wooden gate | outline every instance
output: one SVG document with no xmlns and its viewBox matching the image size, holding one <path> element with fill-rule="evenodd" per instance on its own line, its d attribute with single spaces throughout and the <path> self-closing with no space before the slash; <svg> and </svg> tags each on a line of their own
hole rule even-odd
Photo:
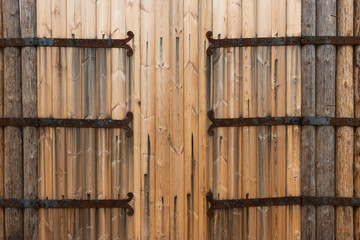
<svg viewBox="0 0 360 240">
<path fill-rule="evenodd" d="M 0 79 L 0 239 L 355 239 L 360 239 L 359 158 L 359 52 L 360 38 L 360 18 L 360 1 L 338 0 L 113 0 L 1 0 Z"/>
</svg>

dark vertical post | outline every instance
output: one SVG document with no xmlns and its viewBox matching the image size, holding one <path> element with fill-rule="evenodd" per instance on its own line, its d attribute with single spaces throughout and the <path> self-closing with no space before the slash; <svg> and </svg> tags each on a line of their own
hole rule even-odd
<svg viewBox="0 0 360 240">
<path fill-rule="evenodd" d="M 324 45 L 316 47 L 316 117 L 335 117 L 335 74 L 336 48 L 332 45 Z M 335 196 L 335 128 L 330 126 L 316 127 L 316 196 Z M 336 0 L 318 0 L 316 8 L 317 12 L 316 32 L 317 36 L 336 36 Z M 316 239 L 335 239 L 335 211 L 333 206 L 319 206 L 316 211 Z"/>
<path fill-rule="evenodd" d="M 301 134 L 301 194 L 304 196 L 315 196 L 316 191 L 315 180 L 315 126 L 303 126 Z M 302 96 L 301 95 L 302 102 L 301 107 L 303 116 L 315 116 L 315 45 L 304 45 L 301 50 L 302 58 L 301 66 L 302 68 L 302 84 L 301 88 Z M 316 36 L 316 0 L 302 0 L 302 14 L 301 31 L 303 35 L 310 36 Z M 302 233 L 301 235 L 303 240 L 315 240 L 315 206 L 309 206 L 303 206 L 301 216 Z"/>
<path fill-rule="evenodd" d="M 21 49 L 22 103 L 22 113 L 24 118 L 37 117 L 37 52 L 36 47 L 25 47 Z M 24 199 L 36 199 L 38 191 L 37 187 L 38 173 L 37 175 L 38 159 L 38 130 L 34 127 L 23 127 L 23 140 L 24 178 Z M 36 37 L 36 0 L 21 0 L 21 38 L 32 37 Z M 37 239 L 37 225 L 38 213 L 36 209 L 24 209 L 24 235 L 25 239 Z"/>
<path fill-rule="evenodd" d="M 22 147 L 22 129 L 18 127 L 5 127 L 4 132 L 4 172 L 5 198 L 15 198 L 19 199 L 23 198 L 23 170 Z M 21 69 L 20 48 L 8 47 L 4 49 L 4 73 L 4 117 L 13 117 L 17 118 L 22 117 L 21 96 Z M 3 37 L 8 38 L 16 38 L 20 37 L 20 16 L 19 1 L 9 0 L 3 0 L 2 4 L 3 8 Z M 5 239 L 23 239 L 23 209 L 7 208 L 5 211 Z"/>
</svg>

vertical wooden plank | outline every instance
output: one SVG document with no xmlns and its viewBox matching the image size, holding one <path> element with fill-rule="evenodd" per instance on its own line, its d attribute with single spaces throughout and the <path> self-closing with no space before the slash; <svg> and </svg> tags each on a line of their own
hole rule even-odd
<svg viewBox="0 0 360 240">
<path fill-rule="evenodd" d="M 157 224 L 155 217 L 155 144 L 155 62 L 155 50 L 154 31 L 155 27 L 154 23 L 155 17 L 155 5 L 154 1 L 141 0 L 141 4 L 141 44 L 140 48 L 141 68 L 141 138 L 141 188 L 143 192 L 141 196 L 141 212 L 142 220 L 141 224 L 143 230 L 141 239 L 151 239 L 155 238 L 155 228 Z"/>
<path fill-rule="evenodd" d="M 111 49 L 111 119 L 124 119 L 126 111 L 125 100 L 126 85 L 125 64 L 123 60 L 125 51 L 118 49 Z M 127 197 L 124 193 L 126 189 L 125 183 L 120 180 L 125 176 L 132 173 L 120 172 L 120 166 L 127 160 L 125 154 L 125 141 L 131 140 L 125 137 L 124 131 L 117 129 L 115 130 L 111 130 L 112 134 L 112 146 L 111 150 L 112 154 L 111 175 L 111 198 L 115 199 L 119 197 Z M 110 31 L 112 40 L 126 37 L 125 30 L 125 18 L 126 16 L 125 1 L 116 1 L 112 0 L 110 3 L 111 7 Z M 125 232 L 123 228 L 124 224 L 120 224 L 119 221 L 123 217 L 120 209 L 111 209 L 112 218 L 111 222 L 112 232 L 112 238 L 120 238 L 125 237 Z"/>
<path fill-rule="evenodd" d="M 301 50 L 299 46 L 289 46 L 286 50 L 286 57 L 287 61 L 286 68 L 286 114 L 289 116 L 301 116 L 301 71 L 300 67 L 301 61 Z M 300 175 L 300 126 L 287 126 L 287 156 L 286 160 L 287 164 L 286 169 L 286 185 L 286 192 L 287 196 L 301 196 Z M 287 0 L 287 36 L 301 36 L 301 0 Z M 300 239 L 301 235 L 301 206 L 290 206 L 286 208 L 286 234 L 288 239 Z"/>
<path fill-rule="evenodd" d="M 199 99 L 199 140 L 198 144 L 199 148 L 199 189 L 195 190 L 199 192 L 199 232 L 198 239 L 211 239 L 208 230 L 208 226 L 210 222 L 206 210 L 208 206 L 206 199 L 206 195 L 209 190 L 213 190 L 209 187 L 210 185 L 208 167 L 212 162 L 209 144 L 213 138 L 207 134 L 207 128 L 209 124 L 209 121 L 207 117 L 207 112 L 210 108 L 210 90 L 208 85 L 210 66 L 207 64 L 210 58 L 206 53 L 206 49 L 209 43 L 205 38 L 206 32 L 212 29 L 212 0 L 200 0 L 199 5 L 199 18 L 200 22 L 199 27 L 199 81 L 198 97 Z"/>
<path fill-rule="evenodd" d="M 169 1 L 158 0 L 155 5 L 155 59 L 155 71 L 156 106 L 155 127 L 156 175 L 156 195 L 155 199 L 156 203 L 155 217 L 156 227 L 156 238 L 169 238 L 171 222 L 175 220 L 170 218 L 170 210 L 169 187 L 169 180 L 175 176 L 169 176 L 168 172 L 170 168 L 169 152 L 170 148 L 168 139 L 169 135 L 169 87 L 168 83 L 169 75 L 169 52 L 170 43 L 169 38 Z"/>
<path fill-rule="evenodd" d="M 286 126 L 272 126 L 271 129 L 270 177 L 270 197 L 277 197 L 286 196 L 286 168 Z M 271 112 L 272 116 L 286 116 L 286 105 L 283 103 L 286 102 L 286 48 L 282 46 L 278 47 L 275 46 L 271 48 Z M 272 7 L 271 19 L 272 23 L 272 37 L 286 37 L 286 0 L 272 0 Z M 286 227 L 285 206 L 275 206 L 270 208 L 271 224 L 271 239 L 286 239 Z"/>
<path fill-rule="evenodd" d="M 111 113 L 107 105 L 108 103 L 106 96 L 107 70 L 109 62 L 108 63 L 107 54 L 108 50 L 104 49 L 96 49 L 96 78 L 89 88 L 89 92 L 94 91 L 94 95 L 89 98 L 89 113 L 96 118 L 109 118 Z M 106 129 L 96 129 L 98 142 L 97 157 L 97 175 L 98 179 L 97 181 L 98 199 L 106 199 L 111 197 L 111 172 L 110 151 L 108 151 L 108 145 L 107 140 L 109 131 Z M 105 39 L 109 38 L 110 30 L 110 0 L 101 0 L 96 2 L 96 37 L 99 39 Z M 98 238 L 111 238 L 111 209 L 99 209 L 100 216 L 98 230 Z M 93 129 L 89 129 L 89 135 Z"/>
<path fill-rule="evenodd" d="M 232 118 L 236 118 L 240 116 L 241 108 L 241 65 L 240 63 L 242 55 L 242 49 L 238 48 L 229 48 L 227 51 L 227 56 L 228 72 L 226 81 L 228 81 L 228 117 Z M 241 130 L 238 128 L 232 128 L 228 130 L 228 144 L 227 148 L 228 160 L 228 198 L 233 199 L 238 199 L 241 195 L 241 157 L 239 148 L 241 147 L 239 140 Z M 228 7 L 227 11 L 228 19 L 228 38 L 237 38 L 241 37 L 242 27 L 242 10 L 241 6 L 242 2 L 241 0 L 235 1 L 229 0 L 227 3 Z M 228 212 L 228 220 L 229 224 L 228 229 L 228 235 L 230 239 L 237 239 L 241 238 L 241 227 L 242 209 L 234 209 L 229 211 Z"/>
<path fill-rule="evenodd" d="M 257 198 L 257 172 L 258 166 L 257 161 L 255 161 L 257 154 L 257 144 L 256 127 L 243 127 L 242 146 L 242 152 L 243 156 L 242 165 L 242 174 L 243 178 L 242 182 L 243 186 L 242 191 L 242 198 Z M 243 96 L 242 94 L 243 117 L 256 117 L 256 93 L 257 87 L 255 79 L 255 57 L 254 48 L 248 47 L 244 47 L 243 52 Z M 242 35 L 244 38 L 255 37 L 256 31 L 256 2 L 253 0 L 243 0 L 243 12 L 242 21 L 243 25 L 242 30 Z M 247 238 L 249 239 L 256 238 L 257 234 L 257 223 L 256 208 L 244 208 L 243 219 L 243 238 Z"/>
<path fill-rule="evenodd" d="M 23 198 L 23 170 L 22 147 L 22 129 L 17 127 L 5 127 L 4 134 L 4 155 L 4 172 L 5 198 Z M 21 62 L 20 49 L 8 47 L 4 49 L 4 59 L 7 59 L 4 63 L 4 117 L 22 117 L 21 96 Z M 20 16 L 19 1 L 4 0 L 2 3 L 3 5 L 3 37 L 10 38 L 20 37 L 21 33 L 20 28 Z M 23 209 L 6 208 L 5 211 L 5 234 L 7 239 L 22 239 L 24 236 L 23 221 Z"/>
<path fill-rule="evenodd" d="M 37 49 L 38 53 L 37 70 L 38 76 L 38 117 L 43 117 L 43 118 L 52 116 L 52 94 L 53 90 L 51 74 L 51 65 L 52 61 L 51 56 L 51 51 L 49 48 L 41 47 Z M 46 188 L 50 181 L 50 175 L 52 159 L 51 146 L 51 128 L 41 128 L 39 131 L 40 138 L 39 143 L 39 156 L 38 189 L 38 195 L 39 199 L 45 199 L 49 193 Z M 51 1 L 38 1 L 37 2 L 37 37 L 52 37 L 51 14 Z M 45 209 L 39 209 L 39 238 L 44 239 L 48 236 L 49 232 L 48 225 L 49 227 L 48 216 L 49 211 Z"/>
<path fill-rule="evenodd" d="M 316 84 L 315 88 L 316 104 L 315 109 L 317 117 L 335 117 L 335 63 L 336 51 L 335 46 L 325 45 L 316 47 Z M 335 131 L 334 127 L 316 127 L 316 143 L 315 147 L 316 151 L 316 196 L 335 196 L 335 149 Z M 336 35 L 336 1 L 332 0 L 318 0 L 316 6 L 317 16 L 316 32 L 317 36 L 332 36 Z M 330 206 L 322 206 L 316 208 L 316 239 L 335 239 L 335 214 L 334 207 Z"/>
<path fill-rule="evenodd" d="M 315 178 L 315 165 L 315 126 L 303 126 L 301 133 L 301 194 L 304 196 L 315 196 L 316 191 Z M 301 89 L 302 89 L 301 102 L 302 116 L 315 116 L 315 46 L 312 45 L 302 46 L 301 53 L 301 74 L 302 78 Z M 302 1 L 302 5 L 301 9 L 302 13 L 301 24 L 301 29 L 302 35 L 311 36 L 316 36 L 316 1 L 312 0 L 310 1 Z M 301 223 L 302 227 L 301 231 L 302 239 L 315 240 L 315 206 L 302 206 L 301 215 Z"/>
<path fill-rule="evenodd" d="M 21 49 L 21 58 L 22 64 L 21 68 L 22 76 L 22 117 L 37 117 L 37 74 L 36 70 L 37 56 L 36 47 L 25 47 Z M 34 127 L 23 127 L 23 136 L 24 144 L 23 148 L 24 154 L 24 168 L 23 172 L 24 176 L 24 199 L 36 199 L 38 195 L 37 181 L 38 181 L 37 171 L 38 167 L 38 130 Z M 36 0 L 21 0 L 21 37 L 36 37 Z M 24 239 L 37 239 L 38 235 L 37 229 L 38 213 L 38 209 L 24 209 Z M 2 138 L 2 133 L 0 133 L 0 137 Z"/>
<path fill-rule="evenodd" d="M 354 127 L 337 127 L 336 132 L 336 197 L 353 197 L 353 173 L 354 139 Z M 354 101 L 353 72 L 353 46 L 338 46 L 337 51 L 336 85 L 336 117 L 354 117 Z M 337 1 L 338 6 L 337 35 L 340 36 L 353 36 L 354 1 L 346 0 Z M 346 207 L 336 207 L 336 239 L 353 239 L 353 207 L 350 206 Z"/>
<path fill-rule="evenodd" d="M 355 117 L 358 118 L 360 117 L 360 46 L 356 46 L 354 56 L 354 85 Z M 355 129 L 354 158 L 354 197 L 359 198 L 360 196 L 360 127 Z M 354 22 L 354 36 L 360 36 L 360 0 L 354 0 L 354 15 L 355 13 Z M 360 239 L 360 208 L 358 207 L 354 209 L 354 239 Z"/>
<path fill-rule="evenodd" d="M 128 81 L 130 81 L 130 91 L 131 97 L 128 109 L 132 111 L 134 115 L 133 124 L 133 131 L 134 131 L 132 152 L 133 150 L 133 158 L 128 160 L 133 162 L 133 173 L 132 182 L 129 191 L 131 190 L 135 196 L 134 204 L 133 208 L 138 210 L 134 214 L 132 222 L 128 223 L 133 226 L 133 239 L 141 239 L 142 235 L 141 234 L 141 217 L 144 218 L 145 216 L 141 214 L 141 181 L 142 177 L 141 170 L 141 145 L 140 147 L 141 139 L 141 97 L 140 93 L 141 87 L 141 79 L 140 72 L 141 74 L 140 63 L 141 54 L 140 47 L 140 22 L 139 17 L 141 13 L 140 4 L 140 0 L 132 1 L 128 0 L 126 7 L 126 29 L 134 32 L 134 38 L 131 44 L 135 54 L 129 60 L 129 72 L 130 76 Z"/>
<path fill-rule="evenodd" d="M 213 137 L 214 150 L 213 154 L 214 194 L 217 198 L 223 199 L 227 199 L 228 186 L 227 182 L 228 178 L 227 174 L 228 170 L 227 145 L 228 138 L 227 133 L 227 129 L 221 128 L 215 130 L 215 133 Z M 217 117 L 227 117 L 227 103 L 228 99 L 227 92 L 227 60 L 226 55 L 227 49 L 221 48 L 215 50 L 212 57 L 213 77 L 213 103 L 212 107 Z M 213 1 L 213 30 L 214 38 L 227 38 L 227 1 Z M 216 211 L 214 218 L 214 230 L 215 238 L 222 239 L 226 238 L 227 234 L 227 228 L 228 224 L 226 214 L 227 211 Z"/>
<path fill-rule="evenodd" d="M 4 129 L 2 126 L 0 129 L 0 183 L 0 198 L 5 198 L 5 194 L 4 189 L 5 189 L 4 178 Z M 4 50 L 0 48 L 0 117 L 4 117 L 4 100 L 3 102 L 4 93 L 3 89 L 4 89 L 4 55 Z M 0 239 L 4 239 L 5 237 L 5 209 L 1 207 L 0 212 Z M 3 37 L 3 22 L 2 18 L 3 12 L 3 8 L 2 1 L 0 1 L 0 37 Z"/>
<path fill-rule="evenodd" d="M 81 82 L 81 54 L 79 48 L 67 48 L 67 93 L 67 118 L 73 118 L 80 119 L 82 116 L 82 105 L 81 101 L 82 97 Z M 80 155 L 82 155 L 80 147 L 80 131 L 85 131 L 82 129 L 66 129 L 66 154 L 67 152 L 66 161 L 67 178 L 66 182 L 67 188 L 66 198 L 75 199 L 79 197 L 78 190 L 79 187 L 77 179 L 79 175 L 80 164 Z M 81 23 L 82 19 L 81 14 L 81 0 L 71 1 L 73 0 L 67 0 L 67 38 L 81 38 L 82 32 L 82 28 Z M 66 230 L 68 237 L 75 238 L 74 222 L 76 213 L 80 213 L 78 209 L 68 209 L 66 218 L 67 223 Z M 88 230 L 84 231 L 84 236 L 89 240 Z"/>
<path fill-rule="evenodd" d="M 100 184 L 101 175 L 97 174 L 99 170 L 98 165 L 101 161 L 98 156 L 101 146 L 95 147 L 99 140 L 96 134 L 100 129 L 81 129 L 79 138 L 80 155 L 77 172 L 81 173 L 80 177 L 77 179 L 79 188 L 84 188 L 84 190 L 80 192 L 78 198 L 98 199 L 102 199 L 106 198 L 102 195 L 102 191 L 97 184 Z M 81 103 L 81 118 L 96 119 L 98 116 L 98 104 L 97 87 L 98 77 L 96 62 L 97 60 L 96 49 L 82 49 L 81 52 Z M 97 10 L 96 1 L 91 0 L 84 4 L 81 5 L 81 38 L 96 38 L 97 24 Z M 84 221 L 94 227 L 88 228 L 85 234 L 92 239 L 97 239 L 103 231 L 99 225 L 103 220 L 101 215 L 104 209 L 90 210 L 86 211 L 86 216 L 83 215 L 81 211 L 76 210 L 74 219 L 75 223 L 85 217 Z M 78 237 L 81 227 L 74 225 L 76 226 L 74 231 Z"/>
<path fill-rule="evenodd" d="M 198 94 L 199 78 L 198 70 L 199 72 L 199 39 L 204 40 L 205 36 L 198 36 L 199 22 L 199 1 L 189 0 L 184 0 L 184 35 L 183 39 L 184 57 L 184 80 L 184 138 L 184 150 L 185 186 L 185 210 L 185 239 L 199 239 L 199 194 L 198 190 L 199 186 L 199 166 L 198 162 L 199 156 L 199 148 L 198 144 L 199 138 L 198 132 L 199 124 Z"/>
<path fill-rule="evenodd" d="M 271 48 L 267 47 L 256 47 L 256 70 L 257 94 L 256 100 L 257 102 L 257 116 L 262 117 L 269 116 L 271 113 L 271 91 L 268 90 L 271 89 Z M 270 139 L 271 127 L 257 127 L 257 135 L 258 155 L 257 192 L 257 197 L 269 197 L 270 177 L 270 143 L 271 145 Z M 258 37 L 271 37 L 271 13 L 272 15 L 271 1 L 265 0 L 258 0 L 256 10 L 256 29 Z M 271 234 L 269 210 L 269 207 L 259 207 L 257 211 L 257 239 L 267 239 Z"/>
<path fill-rule="evenodd" d="M 184 63 L 184 33 L 183 22 L 184 0 L 178 0 L 176 1 L 170 1 L 169 10 L 170 17 L 169 40 L 170 47 L 169 52 L 169 73 L 171 77 L 168 84 L 169 89 L 169 93 L 164 93 L 164 99 L 159 101 L 164 101 L 169 102 L 169 105 L 164 105 L 164 112 L 169 106 L 169 142 L 170 146 L 169 159 L 170 184 L 169 188 L 170 214 L 170 239 L 184 239 L 188 234 L 185 230 L 186 215 L 185 206 L 187 200 L 185 192 L 186 177 L 184 180 L 186 160 L 184 162 Z M 163 31 L 167 31 L 165 23 Z M 165 87 L 162 91 L 166 91 Z M 166 81 L 164 78 L 162 81 Z"/>
<path fill-rule="evenodd" d="M 66 73 L 66 52 L 65 48 L 51 47 L 52 59 L 52 69 L 51 67 L 53 86 L 53 118 L 66 118 L 66 79 L 65 81 Z M 52 178 L 54 179 L 52 184 L 53 192 L 52 198 L 57 199 L 62 199 L 65 195 L 65 171 L 66 173 L 65 164 L 65 128 L 54 128 L 54 147 L 53 152 L 54 160 L 53 174 Z M 66 1 L 56 0 L 52 0 L 51 13 L 51 21 L 53 29 L 52 36 L 56 38 L 66 37 Z M 65 212 L 63 209 L 55 209 L 51 211 L 54 217 L 52 224 L 55 239 L 61 239 L 65 238 L 64 228 L 65 224 L 63 220 Z"/>
</svg>

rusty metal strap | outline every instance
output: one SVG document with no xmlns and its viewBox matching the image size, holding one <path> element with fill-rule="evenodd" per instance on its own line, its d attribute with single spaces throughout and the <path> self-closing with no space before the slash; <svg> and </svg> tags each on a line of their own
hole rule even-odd
<svg viewBox="0 0 360 240">
<path fill-rule="evenodd" d="M 132 201 L 134 196 L 130 191 L 127 195 L 129 197 L 126 199 L 122 199 L 100 200 L 77 200 L 71 199 L 63 200 L 65 199 L 60 200 L 56 200 L 24 199 L 0 199 L 0 208 L 32 208 L 36 209 L 43 208 L 123 208 L 128 210 L 127 213 L 130 216 L 134 214 L 134 210 L 129 204 L 130 201 Z"/>
<path fill-rule="evenodd" d="M 322 206 L 326 205 L 335 206 L 347 206 L 360 207 L 360 198 L 331 197 L 318 197 L 308 196 L 288 197 L 266 198 L 242 199 L 228 200 L 215 200 L 213 197 L 213 193 L 209 192 L 206 196 L 207 200 L 210 205 L 207 211 L 207 213 L 210 218 L 214 216 L 214 211 L 218 209 L 225 209 L 238 208 L 251 207 L 272 206 L 305 205 Z"/>
<path fill-rule="evenodd" d="M 347 126 L 356 127 L 360 126 L 360 118 L 346 118 L 324 117 L 269 117 L 239 118 L 214 118 L 214 111 L 208 111 L 208 117 L 211 123 L 208 129 L 208 135 L 214 135 L 214 129 L 220 127 L 230 127 L 253 126 L 264 126 L 287 125 L 298 125 L 305 126 L 303 125 L 322 126 Z"/>
<path fill-rule="evenodd" d="M 128 37 L 124 39 L 88 39 L 54 38 L 0 38 L 0 47 L 25 47 L 30 46 L 51 47 L 73 47 L 96 48 L 122 48 L 127 49 L 127 55 L 132 57 L 133 53 L 133 49 L 127 44 L 134 36 L 132 31 L 127 32 Z"/>
<path fill-rule="evenodd" d="M 249 47 L 262 46 L 280 46 L 299 45 L 297 46 L 306 45 L 360 45 L 360 37 L 350 36 L 309 36 L 287 37 L 280 37 L 258 38 L 240 38 L 220 39 L 216 39 L 212 38 L 213 34 L 210 30 L 206 34 L 207 39 L 211 43 L 207 49 L 207 54 L 212 56 L 214 47 L 215 48 L 240 47 L 244 47 L 251 46 Z"/>
<path fill-rule="evenodd" d="M 133 131 L 130 126 L 129 126 L 133 118 L 133 114 L 130 112 L 128 112 L 125 119 L 121 120 L 101 119 L 65 119 L 43 118 L 0 118 L 0 126 L 3 127 L 7 126 L 20 127 L 59 127 L 80 128 L 119 128 L 127 130 L 126 136 L 130 138 L 133 134 Z"/>
</svg>

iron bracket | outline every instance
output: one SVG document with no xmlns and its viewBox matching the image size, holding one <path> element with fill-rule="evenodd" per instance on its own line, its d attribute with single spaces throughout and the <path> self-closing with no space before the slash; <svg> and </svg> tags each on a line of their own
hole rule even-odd
<svg viewBox="0 0 360 240">
<path fill-rule="evenodd" d="M 217 48 L 240 47 L 270 46 L 292 46 L 313 45 L 360 45 L 360 37 L 352 36 L 315 36 L 281 37 L 253 38 L 238 38 L 220 39 L 216 39 L 212 38 L 213 34 L 210 30 L 206 34 L 207 39 L 211 43 L 207 49 L 207 53 L 209 56 L 213 54 L 213 49 Z"/>
<path fill-rule="evenodd" d="M 235 118 L 215 118 L 213 109 L 208 112 L 208 117 L 211 123 L 208 129 L 208 134 L 212 136 L 214 135 L 214 129 L 220 127 L 230 127 L 253 126 L 265 126 L 288 125 L 298 125 L 302 126 L 306 125 L 317 126 L 347 126 L 356 127 L 360 126 L 360 118 L 347 118 L 325 117 L 264 117 L 242 118 L 243 117 Z"/>
<path fill-rule="evenodd" d="M 133 112 L 128 112 L 125 119 L 121 120 L 103 119 L 65 119 L 43 118 L 0 118 L 0 127 L 12 126 L 15 127 L 67 127 L 72 128 L 70 127 L 77 128 L 121 128 L 127 130 L 126 136 L 129 137 L 133 136 L 133 131 L 129 125 L 133 119 Z"/>
<path fill-rule="evenodd" d="M 0 47 L 32 47 L 30 46 L 37 47 L 35 46 L 42 47 L 71 47 L 94 48 L 123 48 L 127 50 L 127 55 L 132 57 L 133 53 L 133 49 L 127 44 L 134 36 L 133 32 L 129 31 L 127 33 L 128 37 L 124 39 L 85 39 L 63 38 L 0 38 Z"/>
<path fill-rule="evenodd" d="M 134 214 L 134 210 L 128 203 L 132 201 L 134 196 L 132 192 L 127 193 L 128 199 L 95 200 L 81 200 L 73 199 L 51 200 L 45 199 L 47 200 L 33 199 L 0 199 L 0 208 L 32 208 L 36 209 L 43 208 L 49 209 L 50 208 L 120 208 L 127 209 L 127 213 L 130 217 Z"/>
<path fill-rule="evenodd" d="M 322 206 L 326 205 L 333 206 L 351 206 L 360 207 L 360 198 L 333 197 L 321 197 L 307 196 L 287 197 L 265 198 L 243 199 L 237 199 L 215 200 L 212 192 L 208 192 L 206 196 L 207 201 L 210 205 L 207 211 L 208 217 L 212 218 L 214 215 L 214 211 L 218 209 L 225 209 L 238 208 L 253 207 L 270 206 L 274 206 L 305 205 Z"/>
</svg>

